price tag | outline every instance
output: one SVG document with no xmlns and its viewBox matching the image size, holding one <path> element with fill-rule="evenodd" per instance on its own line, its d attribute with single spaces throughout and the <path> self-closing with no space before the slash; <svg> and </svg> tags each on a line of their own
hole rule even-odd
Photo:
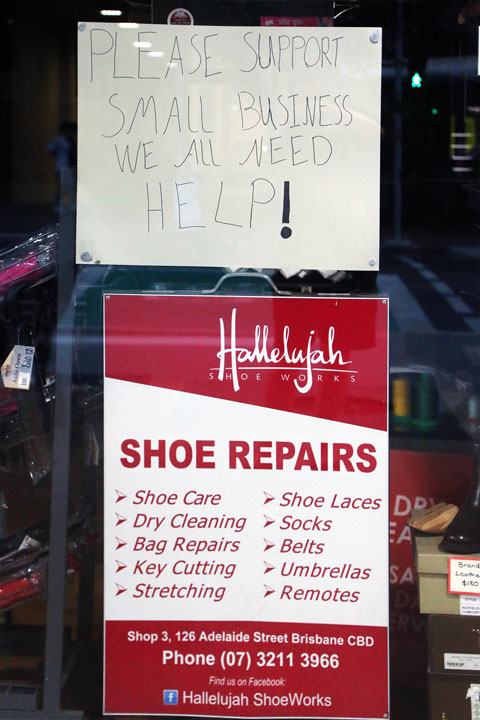
<svg viewBox="0 0 480 720">
<path fill-rule="evenodd" d="M 448 569 L 448 592 L 453 594 L 472 595 L 480 595 L 480 558 L 464 557 L 450 557 Z"/>
<path fill-rule="evenodd" d="M 4 387 L 19 390 L 28 390 L 30 386 L 35 350 L 35 348 L 31 346 L 15 345 L 2 366 L 1 371 Z"/>
</svg>

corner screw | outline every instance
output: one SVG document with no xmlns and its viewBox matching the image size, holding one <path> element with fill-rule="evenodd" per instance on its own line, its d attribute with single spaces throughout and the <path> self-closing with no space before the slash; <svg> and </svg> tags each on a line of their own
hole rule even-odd
<svg viewBox="0 0 480 720">
<path fill-rule="evenodd" d="M 92 254 L 90 252 L 86 251 L 87 252 L 83 252 L 80 257 L 83 262 L 91 262 L 93 258 Z"/>
<path fill-rule="evenodd" d="M 370 36 L 370 41 L 375 44 L 379 42 L 379 39 L 380 37 L 378 29 L 373 31 L 372 32 Z"/>
<path fill-rule="evenodd" d="M 78 31 L 81 32 L 85 31 L 86 27 L 86 24 L 84 23 L 82 23 L 78 25 Z"/>
<path fill-rule="evenodd" d="M 372 267 L 376 265 L 376 260 L 375 258 L 371 258 L 369 261 L 369 265 Z"/>
</svg>

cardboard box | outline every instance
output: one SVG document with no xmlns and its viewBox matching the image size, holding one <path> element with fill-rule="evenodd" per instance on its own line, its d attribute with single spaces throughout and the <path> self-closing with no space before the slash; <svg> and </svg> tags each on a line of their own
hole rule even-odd
<svg viewBox="0 0 480 720">
<path fill-rule="evenodd" d="M 480 683 L 480 617 L 468 617 L 452 615 L 431 615 L 428 620 L 428 662 L 429 672 L 433 674 L 450 674 L 460 672 L 471 674 L 477 676 L 477 682 Z"/>
<path fill-rule="evenodd" d="M 429 679 L 429 714 L 430 720 L 476 720 L 480 715 L 480 701 L 478 700 L 480 691 L 479 676 L 464 674 L 455 675 L 451 674 L 430 674 Z M 473 693 L 473 697 L 467 697 L 468 693 Z"/>
<path fill-rule="evenodd" d="M 428 622 L 429 703 L 430 711 L 430 720 L 478 720 L 480 716 L 480 617 L 467 617 L 441 614 L 443 615 L 430 615 Z"/>
<path fill-rule="evenodd" d="M 449 554 L 437 549 L 443 536 L 427 536 L 412 530 L 412 541 L 414 556 L 414 560 L 418 578 L 419 599 L 420 613 L 460 615 L 460 595 L 447 593 L 448 563 Z M 469 555 L 472 559 L 480 558 L 480 554 Z M 455 558 L 461 554 L 450 555 Z"/>
</svg>

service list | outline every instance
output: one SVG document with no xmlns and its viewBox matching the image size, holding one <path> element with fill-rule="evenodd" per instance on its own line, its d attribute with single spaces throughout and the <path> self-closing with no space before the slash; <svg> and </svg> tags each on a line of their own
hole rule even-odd
<svg viewBox="0 0 480 720">
<path fill-rule="evenodd" d="M 105 713 L 256 717 L 383 718 L 388 711 L 387 386 L 387 303 L 384 299 L 148 296 L 109 294 L 105 299 Z"/>
</svg>

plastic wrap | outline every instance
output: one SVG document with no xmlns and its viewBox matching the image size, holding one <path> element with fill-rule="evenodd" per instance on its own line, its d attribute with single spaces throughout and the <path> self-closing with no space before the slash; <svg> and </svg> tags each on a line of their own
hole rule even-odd
<svg viewBox="0 0 480 720">
<path fill-rule="evenodd" d="M 7 250 L 0 253 L 0 297 L 4 296 L 10 288 L 21 282 L 31 284 L 56 274 L 58 235 L 58 225 L 54 225 L 39 232 L 27 240 Z"/>
<path fill-rule="evenodd" d="M 58 228 L 56 224 L 40 231 L 24 241 L 0 253 L 0 322 L 0 363 L 4 362 L 15 345 L 30 345 L 35 347 L 35 356 L 29 389 L 18 392 L 0 387 L 0 450 L 3 454 L 0 460 L 0 466 L 8 468 L 11 463 L 11 449 L 21 445 L 29 474 L 34 484 L 47 475 L 51 466 L 51 443 L 50 438 L 51 414 L 44 386 L 41 364 L 45 361 L 45 353 L 40 351 L 53 328 L 55 313 L 51 306 L 51 295 L 54 284 L 50 281 L 55 278 L 57 270 Z"/>
<path fill-rule="evenodd" d="M 43 521 L 20 529 L 0 539 L 0 610 L 9 609 L 44 590 L 49 556 L 49 521 Z M 67 547 L 68 573 L 82 571 L 85 554 L 93 549 L 94 534 L 86 523 L 83 510 L 78 510 L 69 518 Z"/>
<path fill-rule="evenodd" d="M 45 584 L 45 562 L 39 561 L 31 566 L 2 578 L 0 576 L 0 610 L 9 609 L 18 604 L 43 591 Z"/>
</svg>

